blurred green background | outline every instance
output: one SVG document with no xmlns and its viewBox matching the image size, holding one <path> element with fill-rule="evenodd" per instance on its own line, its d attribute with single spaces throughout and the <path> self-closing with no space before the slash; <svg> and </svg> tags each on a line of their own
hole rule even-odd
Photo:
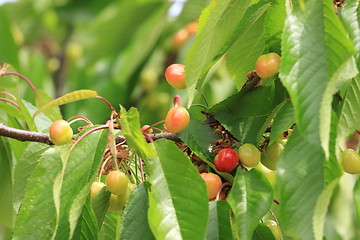
<svg viewBox="0 0 360 240">
<path fill-rule="evenodd" d="M 119 103 L 127 108 L 134 106 L 139 109 L 142 124 L 151 124 L 165 118 L 166 113 L 172 105 L 173 96 L 179 94 L 186 104 L 186 90 L 175 90 L 165 81 L 164 72 L 167 66 L 173 63 L 183 63 L 188 49 L 195 37 L 194 29 L 202 10 L 210 2 L 206 0 L 171 1 L 161 0 L 109 0 L 105 1 L 97 0 L 88 1 L 82 0 L 39 0 L 35 1 L 20 0 L 18 1 L 2 1 L 0 8 L 0 62 L 6 62 L 12 65 L 16 71 L 29 78 L 37 88 L 45 90 L 51 97 L 55 98 L 77 89 L 89 89 L 94 90 L 111 102 L 117 110 Z M 224 61 L 220 61 L 210 73 L 202 91 L 211 106 L 237 90 L 226 69 Z M 84 115 L 95 123 L 102 123 L 109 119 L 110 110 L 103 102 L 96 99 L 88 99 L 60 106 L 64 119 L 77 115 Z M 11 77 L 0 77 L 0 90 L 5 90 L 34 103 L 35 95 L 24 81 Z M 202 109 L 195 105 L 189 110 L 193 118 L 204 118 L 198 111 Z M 199 95 L 194 102 L 205 104 L 204 98 Z"/>
</svg>

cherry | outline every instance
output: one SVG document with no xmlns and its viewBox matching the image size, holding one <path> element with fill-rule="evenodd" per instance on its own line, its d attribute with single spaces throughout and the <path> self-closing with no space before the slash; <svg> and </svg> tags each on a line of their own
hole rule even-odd
<svg viewBox="0 0 360 240">
<path fill-rule="evenodd" d="M 215 156 L 214 160 L 214 164 L 217 170 L 221 172 L 226 172 L 228 173 L 233 171 L 237 166 L 239 162 L 239 157 L 237 153 L 232 149 L 228 148 L 224 148 Z"/>
<path fill-rule="evenodd" d="M 341 163 L 344 171 L 351 174 L 356 174 L 360 173 L 360 156 L 357 152 L 352 149 L 345 149 L 341 154 Z"/>
<path fill-rule="evenodd" d="M 246 143 L 239 147 L 238 152 L 239 158 L 241 163 L 246 167 L 254 167 L 259 164 L 260 160 L 261 154 L 258 148 L 252 144 Z"/>
<path fill-rule="evenodd" d="M 255 67 L 257 75 L 261 78 L 269 78 L 274 76 L 279 72 L 280 64 L 280 57 L 278 54 L 274 53 L 267 53 L 269 54 L 262 55 L 258 58 Z"/>
<path fill-rule="evenodd" d="M 173 49 L 176 51 L 180 49 L 188 39 L 190 35 L 187 29 L 183 28 L 184 29 L 181 29 L 173 36 L 172 41 L 173 45 Z"/>
<path fill-rule="evenodd" d="M 116 196 L 118 197 L 118 198 L 119 203 L 123 206 L 121 207 L 125 206 L 125 205 L 128 200 L 130 195 L 136 187 L 136 185 L 131 183 L 128 183 L 128 189 L 126 193 L 121 195 Z"/>
<path fill-rule="evenodd" d="M 141 129 L 143 133 L 148 134 L 150 134 L 154 131 L 153 130 L 150 125 L 143 125 Z"/>
<path fill-rule="evenodd" d="M 284 147 L 281 143 L 277 142 L 274 143 L 266 147 L 264 151 L 262 152 L 261 157 L 261 161 L 263 165 L 272 170 L 276 170 L 277 166 L 276 166 Z"/>
<path fill-rule="evenodd" d="M 221 178 L 217 175 L 213 173 L 201 173 L 200 175 L 205 182 L 207 188 L 208 198 L 209 200 L 215 198 L 222 184 Z"/>
<path fill-rule="evenodd" d="M 93 200 L 98 192 L 104 187 L 105 187 L 105 184 L 102 182 L 93 182 L 91 186 L 90 192 L 90 196 L 91 200 Z"/>
<path fill-rule="evenodd" d="M 165 73 L 165 77 L 169 84 L 173 87 L 177 89 L 184 89 L 186 88 L 185 81 L 185 66 L 181 64 L 172 64 L 166 69 Z"/>
<path fill-rule="evenodd" d="M 119 200 L 118 196 L 114 194 L 111 194 L 109 200 L 109 205 L 108 210 L 111 211 L 118 211 L 120 210 L 125 206 L 123 205 L 121 200 Z"/>
<path fill-rule="evenodd" d="M 106 178 L 106 185 L 109 191 L 113 194 L 117 195 L 121 195 L 125 194 L 128 190 L 128 180 L 125 174 L 122 172 L 118 170 L 117 170 L 109 173 Z"/>
<path fill-rule="evenodd" d="M 177 133 L 184 130 L 188 125 L 190 121 L 190 116 L 188 112 L 184 107 L 178 106 L 170 109 L 167 114 L 165 121 L 165 126 L 167 130 L 171 133 Z"/>
<path fill-rule="evenodd" d="M 56 145 L 61 145 L 65 144 L 71 140 L 73 135 L 73 131 L 68 122 L 64 120 L 58 120 L 54 122 L 51 124 L 49 131 L 51 141 Z"/>
<path fill-rule="evenodd" d="M 269 228 L 274 236 L 275 240 L 279 240 L 281 239 L 280 234 L 279 228 L 276 222 L 272 220 L 266 220 L 262 223 Z"/>
</svg>

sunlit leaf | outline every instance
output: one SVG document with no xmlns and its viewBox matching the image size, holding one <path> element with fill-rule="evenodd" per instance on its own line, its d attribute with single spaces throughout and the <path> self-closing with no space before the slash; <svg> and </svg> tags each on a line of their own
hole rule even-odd
<svg viewBox="0 0 360 240">
<path fill-rule="evenodd" d="M 207 240 L 228 239 L 233 239 L 233 237 L 230 220 L 230 214 L 231 210 L 229 204 L 225 201 L 210 201 L 209 204 L 209 218 L 207 226 L 206 238 Z"/>
<path fill-rule="evenodd" d="M 289 129 L 294 122 L 294 112 L 292 104 L 290 101 L 287 101 L 281 108 L 276 115 L 274 119 L 274 121 L 271 128 L 270 139 L 269 145 L 270 144 L 274 143 L 277 139 L 278 136 L 283 132 Z"/>
<path fill-rule="evenodd" d="M 52 107 L 53 107 L 81 100 L 90 98 L 94 98 L 98 96 L 98 94 L 97 92 L 92 90 L 88 90 L 84 89 L 85 90 L 80 90 L 74 91 L 70 93 L 65 94 L 65 95 L 54 100 L 44 106 L 43 106 L 35 112 L 34 116 L 35 116 L 41 112 L 42 112 Z"/>
</svg>

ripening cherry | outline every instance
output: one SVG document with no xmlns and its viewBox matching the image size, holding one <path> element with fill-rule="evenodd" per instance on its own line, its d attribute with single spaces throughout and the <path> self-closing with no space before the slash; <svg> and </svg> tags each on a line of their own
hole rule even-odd
<svg viewBox="0 0 360 240">
<path fill-rule="evenodd" d="M 177 89 L 184 89 L 186 88 L 185 81 L 185 66 L 181 64 L 172 64 L 166 69 L 165 74 L 166 79 L 171 86 Z"/>
<path fill-rule="evenodd" d="M 68 122 L 64 120 L 58 120 L 54 122 L 51 124 L 49 131 L 51 141 L 56 145 L 62 145 L 67 143 L 71 140 L 73 135 L 73 131 Z"/>
<path fill-rule="evenodd" d="M 125 174 L 122 172 L 118 170 L 117 170 L 109 173 L 106 178 L 106 185 L 109 191 L 114 194 L 117 195 L 121 195 L 125 194 L 128 190 L 128 180 Z"/>
<path fill-rule="evenodd" d="M 263 165 L 272 170 L 276 170 L 277 166 L 276 166 L 284 147 L 281 143 L 277 142 L 274 142 L 274 143 L 266 147 L 264 151 L 262 152 L 261 157 L 261 161 Z"/>
<path fill-rule="evenodd" d="M 279 240 L 281 239 L 280 234 L 279 228 L 276 222 L 272 220 L 266 220 L 262 223 L 270 229 L 275 239 L 275 240 Z"/>
<path fill-rule="evenodd" d="M 352 149 L 345 149 L 341 154 L 341 163 L 344 171 L 351 174 L 356 174 L 360 173 L 360 156 L 357 152 Z"/>
<path fill-rule="evenodd" d="M 237 152 L 232 149 L 228 148 L 224 148 L 215 156 L 214 160 L 214 164 L 217 170 L 221 172 L 226 172 L 228 173 L 233 171 L 237 166 L 239 162 L 239 157 L 237 153 Z"/>
<path fill-rule="evenodd" d="M 190 116 L 188 112 L 184 107 L 178 106 L 170 109 L 167 114 L 165 121 L 165 126 L 167 130 L 171 133 L 177 133 L 184 130 L 188 125 L 190 121 Z"/>
<path fill-rule="evenodd" d="M 117 211 L 121 210 L 124 206 L 120 200 L 119 199 L 117 195 L 113 194 L 111 194 L 109 199 L 109 203 L 108 210 L 111 211 Z"/>
<path fill-rule="evenodd" d="M 222 184 L 221 178 L 217 175 L 213 173 L 201 173 L 200 175 L 205 182 L 207 188 L 208 198 L 209 200 L 215 198 Z"/>
<path fill-rule="evenodd" d="M 258 58 L 255 67 L 257 75 L 261 78 L 269 78 L 274 76 L 279 72 L 280 64 L 280 57 L 278 54 L 274 53 L 267 53 L 269 54 L 262 55 Z"/>
<path fill-rule="evenodd" d="M 146 134 L 150 134 L 154 131 L 153 130 L 150 125 L 143 125 L 141 128 L 142 132 Z"/>
<path fill-rule="evenodd" d="M 239 147 L 238 152 L 240 162 L 246 167 L 254 167 L 258 165 L 260 161 L 261 154 L 258 148 L 252 144 L 246 143 Z"/>
<path fill-rule="evenodd" d="M 105 184 L 102 182 L 93 182 L 91 186 L 90 192 L 90 196 L 91 200 L 93 200 L 98 192 L 104 187 L 105 187 Z"/>
</svg>

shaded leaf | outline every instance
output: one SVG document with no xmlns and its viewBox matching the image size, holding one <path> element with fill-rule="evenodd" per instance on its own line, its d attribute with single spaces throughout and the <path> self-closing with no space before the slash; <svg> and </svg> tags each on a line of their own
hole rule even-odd
<svg viewBox="0 0 360 240">
<path fill-rule="evenodd" d="M 279 54 L 280 54 L 281 50 L 281 44 L 282 32 L 284 27 L 284 23 L 286 14 L 285 7 L 285 0 L 272 0 L 271 6 L 269 7 L 265 20 L 264 28 L 265 30 L 266 43 L 269 49 L 269 52 L 275 52 Z"/>
<path fill-rule="evenodd" d="M 229 196 L 228 194 L 227 200 L 234 214 L 235 221 L 234 226 L 234 230 L 239 239 L 251 239 L 252 235 L 260 220 L 270 209 L 273 199 L 273 192 L 272 187 L 264 175 L 255 169 L 248 171 L 238 168 L 236 174 L 234 184 L 231 189 Z"/>
<path fill-rule="evenodd" d="M 111 194 L 110 191 L 108 191 L 106 187 L 104 187 L 97 193 L 93 200 L 92 205 L 93 210 L 97 220 L 98 229 L 100 229 L 103 223 L 109 204 L 109 199 Z"/>
<path fill-rule="evenodd" d="M 277 240 L 274 237 L 274 236 L 269 228 L 263 224 L 258 224 L 258 225 L 255 230 L 252 237 L 252 240 Z"/>
<path fill-rule="evenodd" d="M 139 239 L 155 239 L 150 229 L 148 222 L 148 207 L 149 209 L 148 195 L 147 193 L 149 186 L 148 184 L 141 184 L 134 190 L 129 199 L 125 207 L 124 213 L 121 224 L 120 233 L 120 238 L 125 240 L 132 239 L 136 240 Z"/>
<path fill-rule="evenodd" d="M 1 34 L 0 43 L 0 62 L 4 62 L 8 63 L 12 65 L 16 68 L 18 69 L 19 67 L 18 50 L 15 42 L 10 28 L 12 24 L 11 23 L 7 15 L 4 10 L 4 8 L 0 6 L 0 23 L 1 21 L 0 30 Z"/>
<path fill-rule="evenodd" d="M 262 1 L 250 7 L 246 13 L 241 24 L 241 29 L 239 34 L 236 40 L 232 46 L 231 46 L 226 55 L 227 65 L 232 77 L 236 84 L 238 90 L 242 90 L 241 89 L 246 81 L 247 74 L 255 69 L 255 64 L 258 57 L 263 53 L 265 46 L 264 29 L 263 25 L 264 25 L 265 16 L 270 5 L 271 4 L 265 1 Z"/>
<path fill-rule="evenodd" d="M 271 128 L 270 139 L 269 145 L 275 142 L 278 136 L 285 131 L 286 131 L 291 127 L 294 122 L 294 110 L 291 102 L 287 101 L 280 109 L 276 115 L 274 119 L 274 121 Z"/>
<path fill-rule="evenodd" d="M 107 211 L 104 218 L 102 227 L 101 228 L 101 235 L 100 239 L 105 240 L 110 240 L 119 239 L 119 235 L 120 221 L 122 221 L 122 217 L 116 212 Z"/>
<path fill-rule="evenodd" d="M 189 99 L 188 106 L 192 104 L 195 92 L 195 88 L 200 88 L 208 71 L 215 62 L 217 60 L 226 52 L 233 42 L 240 30 L 239 26 L 242 18 L 250 4 L 251 0 L 238 1 L 230 0 L 219 0 L 215 1 L 212 1 L 208 7 L 204 9 L 200 17 L 196 39 L 188 53 L 185 60 L 186 70 L 186 82 Z"/>
<path fill-rule="evenodd" d="M 93 240 L 97 240 L 98 238 L 98 230 L 96 218 L 91 206 L 91 201 L 89 197 L 88 197 L 86 202 L 83 206 L 82 212 L 77 225 L 72 239 L 80 239 Z"/>
</svg>

